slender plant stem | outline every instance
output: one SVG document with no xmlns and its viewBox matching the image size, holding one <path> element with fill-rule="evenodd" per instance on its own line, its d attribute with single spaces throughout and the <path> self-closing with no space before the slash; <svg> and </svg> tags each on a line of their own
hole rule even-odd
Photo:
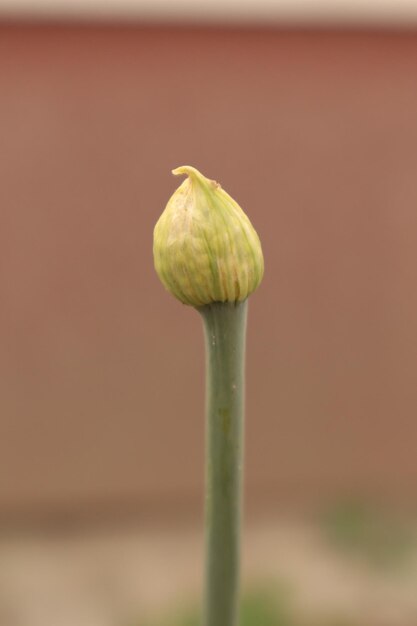
<svg viewBox="0 0 417 626">
<path fill-rule="evenodd" d="M 240 303 L 213 303 L 200 309 L 204 322 L 206 350 L 206 490 L 205 514 L 206 534 L 206 569 L 203 626 L 236 626 L 238 618 L 240 556 L 240 537 L 242 493 L 244 419 L 244 378 L 247 301 Z"/>
</svg>

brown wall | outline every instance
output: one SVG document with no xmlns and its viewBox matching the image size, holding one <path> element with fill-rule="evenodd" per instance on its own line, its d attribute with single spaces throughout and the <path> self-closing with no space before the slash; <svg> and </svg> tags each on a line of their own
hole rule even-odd
<svg viewBox="0 0 417 626">
<path fill-rule="evenodd" d="M 153 225 L 179 181 L 169 174 L 173 167 L 188 163 L 219 180 L 247 211 L 262 239 L 267 264 L 263 286 L 251 300 L 248 352 L 247 477 L 249 503 L 284 503 L 359 492 L 410 502 L 417 489 L 417 288 L 417 34 L 248 31 L 124 27 L 0 27 L 0 276 L 0 512 L 71 509 L 96 506 L 135 507 L 142 512 L 153 508 L 200 506 L 203 473 L 203 341 L 199 316 L 167 296 L 154 274 L 151 249 Z"/>
</svg>

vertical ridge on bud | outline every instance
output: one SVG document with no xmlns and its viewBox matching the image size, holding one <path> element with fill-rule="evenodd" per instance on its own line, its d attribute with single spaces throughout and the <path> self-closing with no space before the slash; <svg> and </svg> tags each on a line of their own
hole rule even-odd
<svg viewBox="0 0 417 626">
<path fill-rule="evenodd" d="M 207 178 L 194 167 L 185 165 L 172 170 L 174 175 L 188 175 L 172 196 L 154 229 L 154 258 L 156 271 L 167 290 L 185 304 L 200 307 L 213 302 L 236 302 L 245 300 L 258 286 L 263 276 L 264 266 L 261 245 L 257 234 L 248 218 L 237 203 L 225 192 L 217 182 Z"/>
</svg>

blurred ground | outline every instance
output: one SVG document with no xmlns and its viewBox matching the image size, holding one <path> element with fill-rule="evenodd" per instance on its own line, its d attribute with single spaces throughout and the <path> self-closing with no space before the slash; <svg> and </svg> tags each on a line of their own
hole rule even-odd
<svg viewBox="0 0 417 626">
<path fill-rule="evenodd" d="M 201 593 L 202 533 L 197 528 L 177 525 L 173 527 L 87 530 L 34 536 L 2 536 L 0 543 L 0 623 L 9 626 L 110 626 L 177 624 L 183 608 L 196 606 Z M 261 591 L 258 611 L 267 611 L 270 604 L 276 605 L 276 625 L 268 622 L 265 626 L 320 625 L 414 626 L 417 621 L 417 551 L 408 543 L 400 559 L 376 564 L 363 542 L 366 521 L 357 519 L 354 526 L 345 518 L 346 527 L 332 526 L 334 539 L 348 541 L 347 550 L 340 550 L 318 524 L 291 520 L 263 520 L 247 525 L 244 542 L 244 588 Z M 392 529 L 379 546 L 382 551 L 392 533 Z M 277 617 L 283 613 L 288 616 L 283 621 Z M 414 532 L 417 527 L 409 523 L 408 528 Z"/>
</svg>

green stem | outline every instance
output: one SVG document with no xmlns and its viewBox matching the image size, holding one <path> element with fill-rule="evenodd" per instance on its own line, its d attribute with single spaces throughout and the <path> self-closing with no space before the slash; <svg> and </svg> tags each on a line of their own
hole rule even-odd
<svg viewBox="0 0 417 626">
<path fill-rule="evenodd" d="M 206 401 L 206 508 L 205 512 L 206 534 L 206 570 L 203 626 L 236 626 L 238 617 L 240 553 L 240 534 L 242 499 L 243 449 L 244 421 L 244 373 L 247 300 L 242 303 L 213 303 L 199 309 L 204 321 L 206 352 L 207 392 Z"/>
</svg>

